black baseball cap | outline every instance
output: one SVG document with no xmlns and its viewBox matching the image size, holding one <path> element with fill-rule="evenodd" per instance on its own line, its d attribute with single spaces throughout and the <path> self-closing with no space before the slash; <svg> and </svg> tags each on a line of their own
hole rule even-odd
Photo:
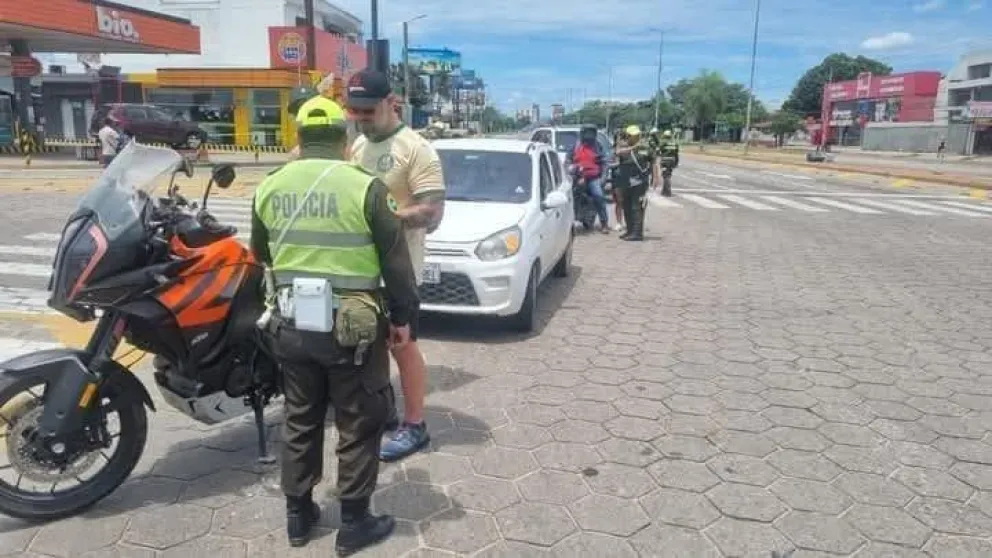
<svg viewBox="0 0 992 558">
<path fill-rule="evenodd" d="M 384 73 L 370 69 L 366 69 L 353 75 L 349 80 L 347 86 L 347 103 L 348 107 L 365 108 L 372 108 L 393 93 L 388 78 Z"/>
</svg>

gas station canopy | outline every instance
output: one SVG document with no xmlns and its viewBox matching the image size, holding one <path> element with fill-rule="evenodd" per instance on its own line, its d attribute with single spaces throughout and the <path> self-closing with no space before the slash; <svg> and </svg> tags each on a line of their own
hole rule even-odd
<svg viewBox="0 0 992 558">
<path fill-rule="evenodd" d="M 15 41 L 24 41 L 31 52 L 40 53 L 54 52 L 63 53 L 129 53 L 200 54 L 200 29 L 186 20 L 101 0 L 49 0 L 33 2 L 22 0 L 0 0 L 0 46 Z"/>
</svg>

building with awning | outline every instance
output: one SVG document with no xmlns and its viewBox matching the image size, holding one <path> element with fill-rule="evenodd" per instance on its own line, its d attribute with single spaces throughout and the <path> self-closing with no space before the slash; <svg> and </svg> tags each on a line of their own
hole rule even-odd
<svg viewBox="0 0 992 558">
<path fill-rule="evenodd" d="M 8 46 L 9 54 L 0 56 L 0 143 L 9 143 L 14 128 L 35 131 L 41 130 L 41 95 L 32 94 L 32 80 L 37 81 L 43 70 L 42 65 L 34 55 L 40 53 L 77 53 L 81 55 L 116 53 L 151 54 L 200 54 L 200 30 L 188 20 L 103 0 L 46 0 L 28 5 L 22 0 L 0 0 L 0 43 Z"/>
</svg>

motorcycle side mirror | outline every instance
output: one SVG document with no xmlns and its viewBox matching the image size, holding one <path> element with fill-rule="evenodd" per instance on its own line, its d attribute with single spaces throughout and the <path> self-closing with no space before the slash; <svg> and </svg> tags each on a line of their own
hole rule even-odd
<svg viewBox="0 0 992 558">
<path fill-rule="evenodd" d="M 212 171 L 210 180 L 209 180 L 204 193 L 201 204 L 202 209 L 206 210 L 208 200 L 212 186 L 216 184 L 219 188 L 224 189 L 230 187 L 236 177 L 234 166 L 230 164 L 221 164 L 215 166 Z"/>
<path fill-rule="evenodd" d="M 214 167 L 211 178 L 212 180 L 219 188 L 224 189 L 229 188 L 236 178 L 236 174 L 233 165 L 229 164 L 221 164 Z"/>
</svg>

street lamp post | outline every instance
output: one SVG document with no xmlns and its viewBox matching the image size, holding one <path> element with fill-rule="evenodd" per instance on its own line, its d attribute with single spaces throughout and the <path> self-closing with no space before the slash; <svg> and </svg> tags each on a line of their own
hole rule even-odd
<svg viewBox="0 0 992 558">
<path fill-rule="evenodd" d="M 760 14 L 761 0 L 756 0 L 751 59 L 749 90 L 748 102 L 746 112 L 746 118 L 744 132 L 745 136 L 744 153 L 748 153 L 750 138 L 750 131 L 754 93 L 754 83 L 756 60 L 756 54 Z"/>
<path fill-rule="evenodd" d="M 661 95 L 663 63 L 663 56 L 664 34 L 663 30 L 659 30 L 659 49 L 657 75 L 653 127 L 657 129 L 659 125 L 659 119 Z"/>
<path fill-rule="evenodd" d="M 412 117 L 412 111 L 410 105 L 410 93 L 412 78 L 409 63 L 409 24 L 415 21 L 425 18 L 427 14 L 421 14 L 402 23 L 403 33 L 403 64 L 404 70 L 403 74 L 404 94 L 404 110 L 408 112 L 407 121 L 409 122 Z"/>
<path fill-rule="evenodd" d="M 367 54 L 368 62 L 368 67 L 377 70 L 379 69 L 379 63 L 378 59 L 379 47 L 378 43 L 379 35 L 379 19 L 378 0 L 371 0 L 370 11 L 371 39 L 370 43 L 370 48 Z"/>
</svg>

